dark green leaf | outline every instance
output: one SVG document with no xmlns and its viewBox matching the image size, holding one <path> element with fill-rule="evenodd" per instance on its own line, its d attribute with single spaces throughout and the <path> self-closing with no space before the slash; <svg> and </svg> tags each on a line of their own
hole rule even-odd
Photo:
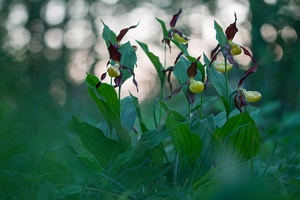
<svg viewBox="0 0 300 200">
<path fill-rule="evenodd" d="M 131 94 L 130 95 L 131 97 L 136 111 L 137 115 L 140 125 L 141 129 L 143 133 L 148 131 L 149 130 L 146 126 L 143 120 L 140 107 L 138 100 L 139 99 Z"/>
<path fill-rule="evenodd" d="M 163 72 L 164 69 L 162 64 L 161 63 L 159 59 L 159 57 L 158 57 L 151 52 L 149 50 L 147 44 L 137 41 L 137 42 L 146 54 L 154 66 L 158 74 L 160 80 L 162 84 L 165 83 L 166 79 L 166 77 Z"/>
<path fill-rule="evenodd" d="M 196 159 L 200 156 L 202 147 L 202 143 L 198 135 L 192 132 L 191 131 L 188 125 L 174 120 L 173 114 L 170 114 L 167 118 L 166 123 L 167 129 L 172 139 L 175 149 L 179 156 L 179 161 L 183 169 L 184 168 L 190 168 L 194 166 Z"/>
<path fill-rule="evenodd" d="M 113 110 L 109 103 L 97 97 L 95 90 L 91 88 L 88 88 L 89 95 L 93 98 L 97 105 L 105 120 L 110 128 L 111 132 L 114 128 L 121 146 L 125 149 L 126 149 L 131 146 L 131 140 L 127 130 L 122 126 L 120 118 L 117 113 Z"/>
<path fill-rule="evenodd" d="M 112 140 L 104 136 L 103 132 L 99 129 L 95 127 L 84 122 L 79 121 L 76 117 L 72 117 L 72 119 L 69 125 L 70 129 L 79 135 L 84 146 L 86 150 L 87 150 L 94 155 L 104 169 L 107 170 L 112 161 L 120 154 L 122 153 L 122 149 L 118 141 Z"/>
<path fill-rule="evenodd" d="M 101 99 L 109 104 L 116 114 L 117 112 L 118 116 L 120 112 L 120 103 L 118 97 L 118 96 L 114 87 L 110 85 L 105 83 L 101 83 L 100 87 L 96 88 L 96 86 L 99 82 L 99 80 L 96 76 L 89 74 L 87 74 L 86 81 L 89 87 L 89 88 L 93 90 L 95 94 L 96 95 L 91 97 L 95 100 Z"/>
<path fill-rule="evenodd" d="M 217 129 L 214 134 L 213 147 L 217 156 L 224 158 L 227 156 L 235 156 L 240 159 L 250 159 L 254 157 L 257 153 L 261 142 L 261 137 L 259 133 L 255 123 L 248 113 L 249 112 L 245 112 L 231 118 L 227 121 L 223 127 Z"/>
<path fill-rule="evenodd" d="M 133 126 L 137 116 L 137 114 L 134 103 L 131 97 L 128 96 L 128 97 L 123 98 L 121 101 L 121 118 L 122 126 L 127 129 L 128 132 L 132 130 Z"/>
</svg>

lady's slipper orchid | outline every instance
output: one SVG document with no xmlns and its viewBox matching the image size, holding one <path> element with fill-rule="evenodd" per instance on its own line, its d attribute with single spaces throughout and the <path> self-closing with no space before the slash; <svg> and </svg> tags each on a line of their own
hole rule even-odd
<svg viewBox="0 0 300 200">
<path fill-rule="evenodd" d="M 197 81 L 196 82 L 195 77 L 197 74 L 197 64 L 199 61 L 200 57 L 198 57 L 196 61 L 191 63 L 190 67 L 187 70 L 187 74 L 189 79 L 185 82 L 181 84 L 178 88 L 173 91 L 171 95 L 166 98 L 166 99 L 170 99 L 173 96 L 180 92 L 183 86 L 185 85 L 189 85 L 189 86 L 186 92 L 186 96 L 188 100 L 189 103 L 192 104 L 196 101 L 195 100 L 196 93 L 201 93 L 206 88 L 205 84 L 201 81 Z"/>
<path fill-rule="evenodd" d="M 189 90 L 193 93 L 201 93 L 204 89 L 205 88 L 203 83 L 202 81 L 198 81 L 192 80 L 191 82 L 190 80 Z"/>
<path fill-rule="evenodd" d="M 225 64 L 224 62 L 220 62 L 214 61 L 212 64 L 214 68 L 218 71 L 222 73 L 225 73 Z M 227 71 L 231 70 L 233 65 L 232 65 L 228 63 L 227 64 Z"/>
<path fill-rule="evenodd" d="M 118 87 L 122 85 L 124 80 L 123 81 L 122 70 L 127 70 L 131 74 L 133 78 L 133 82 L 135 85 L 138 92 L 138 86 L 133 69 L 123 65 L 120 63 L 122 55 L 119 50 L 119 49 L 121 45 L 121 41 L 125 35 L 129 30 L 137 27 L 139 23 L 137 25 L 131 26 L 128 28 L 122 29 L 119 34 L 112 39 L 112 40 L 117 42 L 116 43 L 112 43 L 112 41 L 108 40 L 106 41 L 107 43 L 110 59 L 107 64 L 107 65 L 111 64 L 111 66 L 106 70 L 108 71 L 104 73 L 101 76 L 100 82 L 96 85 L 96 88 L 100 87 L 101 83 L 102 80 L 105 79 L 107 73 L 110 77 L 114 78 L 115 86 L 113 87 Z M 136 52 L 137 48 L 136 46 L 132 46 L 132 47 Z M 111 35 L 115 35 L 111 30 L 110 36 Z M 106 26 L 104 23 L 103 24 Z"/>
<path fill-rule="evenodd" d="M 260 100 L 262 96 L 260 92 L 256 91 L 250 91 L 242 90 L 244 93 L 245 99 L 246 101 L 251 103 L 256 102 Z"/>
<path fill-rule="evenodd" d="M 244 47 L 233 42 L 232 41 L 235 35 L 238 31 L 237 27 L 236 26 L 237 17 L 235 13 L 235 19 L 234 23 L 230 24 L 227 28 L 225 32 L 227 43 L 222 46 L 221 47 L 219 43 L 211 52 L 211 62 L 215 61 L 219 53 L 222 52 L 225 57 L 229 62 L 230 63 L 235 66 L 238 67 L 238 65 L 234 59 L 233 56 L 235 55 L 239 55 L 243 49 L 244 54 L 250 57 L 253 63 L 257 64 L 257 63 L 250 52 Z"/>
<path fill-rule="evenodd" d="M 101 75 L 101 81 L 104 79 L 105 79 L 107 73 L 110 77 L 114 77 L 115 86 L 113 87 L 118 87 L 122 85 L 123 84 L 122 75 L 122 69 L 124 69 L 128 71 L 132 74 L 133 79 L 133 83 L 134 83 L 138 92 L 138 84 L 135 78 L 135 74 L 134 74 L 133 70 L 125 66 L 120 64 L 121 56 L 122 56 L 120 52 L 118 50 L 116 46 L 115 46 L 110 42 L 109 41 L 110 45 L 108 49 L 110 56 L 110 60 L 107 64 L 114 63 L 113 65 L 108 68 L 107 72 L 106 72 Z M 99 82 L 96 87 L 99 87 L 101 83 L 101 82 Z"/>
<path fill-rule="evenodd" d="M 185 36 L 184 35 L 181 31 L 175 28 L 175 26 L 177 22 L 182 11 L 182 8 L 180 8 L 180 10 L 174 15 L 173 16 L 170 22 L 170 29 L 168 31 L 168 38 L 172 38 L 177 41 L 181 43 L 187 43 L 189 39 Z M 163 43 L 165 42 L 168 46 L 171 52 L 170 40 L 166 38 L 165 37 L 162 41 Z"/>
<path fill-rule="evenodd" d="M 244 89 L 241 89 L 239 88 L 236 93 L 234 100 L 236 106 L 241 113 L 243 112 L 243 107 L 246 107 L 246 102 L 252 103 L 256 102 L 260 100 L 262 96 L 260 92 L 256 91 L 248 91 Z"/>
</svg>

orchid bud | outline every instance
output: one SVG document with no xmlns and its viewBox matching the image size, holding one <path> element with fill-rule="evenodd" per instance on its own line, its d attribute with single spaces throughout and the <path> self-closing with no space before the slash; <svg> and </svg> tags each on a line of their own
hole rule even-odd
<svg viewBox="0 0 300 200">
<path fill-rule="evenodd" d="M 240 45 L 237 44 L 233 42 L 230 43 L 231 54 L 233 55 L 237 55 L 241 54 L 242 50 L 240 46 Z"/>
<path fill-rule="evenodd" d="M 133 51 L 137 51 L 137 46 L 133 45 L 132 44 L 132 48 L 135 50 Z"/>
<path fill-rule="evenodd" d="M 121 73 L 118 65 L 114 65 L 116 66 L 110 66 L 107 71 L 109 76 L 112 77 L 117 77 L 121 75 Z"/>
<path fill-rule="evenodd" d="M 249 91 L 243 90 L 243 91 L 245 98 L 246 101 L 251 103 L 256 102 L 260 100 L 262 96 L 260 92 L 256 91 Z"/>
<path fill-rule="evenodd" d="M 177 33 L 174 33 L 173 35 L 173 39 L 181 43 L 185 43 L 189 40 L 185 37 L 183 36 L 181 36 Z"/>
<path fill-rule="evenodd" d="M 201 81 L 197 81 L 193 80 L 190 82 L 189 89 L 192 93 L 199 93 L 203 91 L 204 89 L 204 85 Z"/>
<path fill-rule="evenodd" d="M 217 61 L 213 62 L 213 67 L 218 71 L 222 73 L 226 72 L 225 71 L 225 63 L 223 62 L 215 62 Z M 233 65 L 229 63 L 226 63 L 227 67 L 227 71 L 231 70 Z"/>
</svg>

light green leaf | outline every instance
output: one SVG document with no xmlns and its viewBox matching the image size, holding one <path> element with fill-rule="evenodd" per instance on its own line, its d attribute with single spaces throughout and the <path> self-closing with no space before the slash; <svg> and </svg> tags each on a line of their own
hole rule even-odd
<svg viewBox="0 0 300 200">
<path fill-rule="evenodd" d="M 102 33 L 102 37 L 105 41 L 108 49 L 109 45 L 110 47 L 109 41 L 113 44 L 117 44 L 116 34 L 111 30 L 110 29 L 101 19 L 103 25 L 104 25 L 103 31 Z"/>
<path fill-rule="evenodd" d="M 92 153 L 99 162 L 104 169 L 107 170 L 112 161 L 120 154 L 121 154 L 123 150 L 120 145 L 118 141 L 112 140 L 104 136 L 103 132 L 99 129 L 87 123 L 79 121 L 76 117 L 72 117 L 72 119 L 69 125 L 69 128 L 80 136 L 83 145 L 84 145 L 85 149 Z"/>
<path fill-rule="evenodd" d="M 214 152 L 219 155 L 215 155 L 225 158 L 223 157 L 230 156 L 235 156 L 240 159 L 250 159 L 254 157 L 257 153 L 261 142 L 261 137 L 254 121 L 246 111 L 233 117 L 228 120 L 223 127 L 217 129 L 214 134 L 213 146 Z"/>
<path fill-rule="evenodd" d="M 135 51 L 130 43 L 131 42 L 126 42 L 126 43 L 121 45 L 118 49 L 122 56 L 121 57 L 120 64 L 125 66 L 134 71 L 134 68 L 137 61 L 137 59 Z M 129 71 L 125 69 L 121 69 L 123 74 L 122 77 L 123 82 L 124 82 L 133 75 L 129 72 Z"/>
<path fill-rule="evenodd" d="M 169 33 L 166 27 L 165 22 L 157 18 L 156 19 L 161 25 L 163 32 L 164 37 L 166 37 L 170 34 Z"/>
<path fill-rule="evenodd" d="M 214 22 L 214 28 L 216 31 L 216 38 L 219 43 L 219 44 L 222 48 L 227 42 L 227 38 L 221 26 L 215 21 Z"/>
</svg>

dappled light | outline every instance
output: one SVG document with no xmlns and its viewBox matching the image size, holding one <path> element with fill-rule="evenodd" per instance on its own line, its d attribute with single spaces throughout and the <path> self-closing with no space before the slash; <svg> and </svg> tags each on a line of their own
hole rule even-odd
<svg viewBox="0 0 300 200">
<path fill-rule="evenodd" d="M 94 0 L 0 0 L 0 199 L 200 199 L 218 200 L 223 199 L 294 200 L 300 196 L 300 156 L 299 151 L 300 135 L 300 88 L 299 84 L 300 66 L 299 61 L 300 7 L 299 0 Z"/>
</svg>

